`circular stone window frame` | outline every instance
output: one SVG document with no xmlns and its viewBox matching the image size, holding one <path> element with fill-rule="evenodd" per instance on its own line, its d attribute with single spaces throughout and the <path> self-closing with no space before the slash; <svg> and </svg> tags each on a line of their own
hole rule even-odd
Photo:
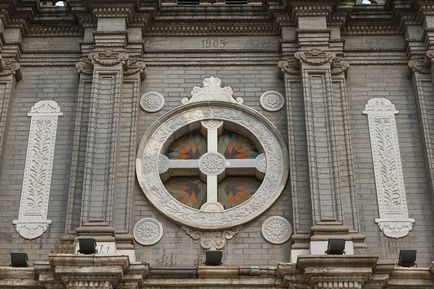
<svg viewBox="0 0 434 289">
<path fill-rule="evenodd" d="M 221 101 L 200 101 L 181 106 L 163 115 L 154 122 L 142 138 L 138 150 L 136 164 L 136 171 L 139 184 L 142 190 L 150 202 L 162 213 L 176 222 L 195 228 L 206 230 L 216 230 L 229 228 L 246 223 L 256 218 L 266 211 L 278 198 L 282 193 L 287 181 L 289 168 L 288 161 L 288 154 L 285 141 L 272 123 L 258 112 L 242 104 L 232 103 Z M 202 120 L 218 120 L 234 123 L 256 137 L 264 150 L 266 161 L 266 171 L 262 183 L 256 192 L 247 200 L 239 205 L 221 212 L 205 212 L 185 205 L 176 200 L 167 190 L 161 180 L 158 168 L 158 162 L 165 146 L 174 133 L 187 126 Z"/>
</svg>

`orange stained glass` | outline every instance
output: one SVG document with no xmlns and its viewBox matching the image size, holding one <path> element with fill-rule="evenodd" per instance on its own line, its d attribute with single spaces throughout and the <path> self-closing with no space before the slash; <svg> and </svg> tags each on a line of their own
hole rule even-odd
<svg viewBox="0 0 434 289">
<path fill-rule="evenodd" d="M 193 131 L 175 140 L 169 147 L 165 155 L 170 159 L 199 159 L 202 154 L 206 153 L 206 140 L 204 136 L 198 131 Z"/>
<path fill-rule="evenodd" d="M 232 131 L 226 130 L 219 136 L 218 151 L 222 154 L 228 159 L 251 159 L 256 158 L 259 154 L 259 152 L 253 143 L 249 140 L 243 136 L 237 133 Z"/>
<path fill-rule="evenodd" d="M 164 184 L 169 192 L 175 199 L 181 203 L 194 208 L 199 209 L 205 203 L 206 199 L 206 185 L 200 178 L 196 177 L 172 177 Z"/>
<path fill-rule="evenodd" d="M 260 181 L 253 177 L 247 177 L 235 176 L 226 178 L 218 185 L 218 201 L 223 205 L 225 209 L 228 209 L 238 205 L 246 201 L 256 192 L 260 185 Z"/>
</svg>

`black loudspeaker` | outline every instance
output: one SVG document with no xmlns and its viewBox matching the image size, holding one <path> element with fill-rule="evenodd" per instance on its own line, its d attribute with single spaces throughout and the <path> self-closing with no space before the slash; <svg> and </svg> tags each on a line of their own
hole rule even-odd
<svg viewBox="0 0 434 289">
<path fill-rule="evenodd" d="M 325 253 L 329 255 L 341 255 L 345 254 L 345 240 L 343 239 L 329 239 L 328 244 L 327 250 Z"/>
<path fill-rule="evenodd" d="M 213 266 L 217 266 L 223 264 L 221 263 L 222 257 L 222 251 L 216 250 L 207 250 L 206 252 L 206 256 L 205 265 Z"/>
<path fill-rule="evenodd" d="M 79 238 L 79 253 L 86 254 L 95 254 L 97 251 L 96 246 L 96 242 L 94 238 Z"/>
<path fill-rule="evenodd" d="M 416 265 L 416 260 L 417 250 L 400 250 L 398 266 L 407 267 L 411 267 Z"/>
<path fill-rule="evenodd" d="M 10 253 L 11 263 L 11 265 L 9 266 L 16 267 L 28 267 L 28 257 L 26 253 Z"/>
</svg>

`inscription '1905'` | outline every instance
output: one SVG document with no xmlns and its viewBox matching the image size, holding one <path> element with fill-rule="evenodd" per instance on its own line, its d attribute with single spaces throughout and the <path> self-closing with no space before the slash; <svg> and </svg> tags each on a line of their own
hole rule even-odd
<svg viewBox="0 0 434 289">
<path fill-rule="evenodd" d="M 226 47 L 226 39 L 222 38 L 223 39 L 216 39 L 204 38 L 206 39 L 201 39 L 201 47 L 205 49 L 221 49 Z"/>
</svg>

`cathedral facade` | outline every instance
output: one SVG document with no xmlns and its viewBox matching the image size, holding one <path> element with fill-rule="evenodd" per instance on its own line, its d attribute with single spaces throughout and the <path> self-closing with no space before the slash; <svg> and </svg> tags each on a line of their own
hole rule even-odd
<svg viewBox="0 0 434 289">
<path fill-rule="evenodd" d="M 311 0 L 307 1 L 285 0 L 0 0 L 0 288 L 95 289 L 182 288 L 350 288 L 434 288 L 433 250 L 434 238 L 433 196 L 434 192 L 434 4 L 433 0 Z M 416 250 L 416 267 L 399 260 L 403 250 Z M 9 253 L 27 253 L 27 267 L 16 266 Z M 96 252 L 87 255 L 82 247 L 85 241 L 95 241 Z M 222 258 L 212 265 L 208 254 L 221 252 Z M 330 246 L 341 243 L 343 249 L 336 253 Z"/>
</svg>

